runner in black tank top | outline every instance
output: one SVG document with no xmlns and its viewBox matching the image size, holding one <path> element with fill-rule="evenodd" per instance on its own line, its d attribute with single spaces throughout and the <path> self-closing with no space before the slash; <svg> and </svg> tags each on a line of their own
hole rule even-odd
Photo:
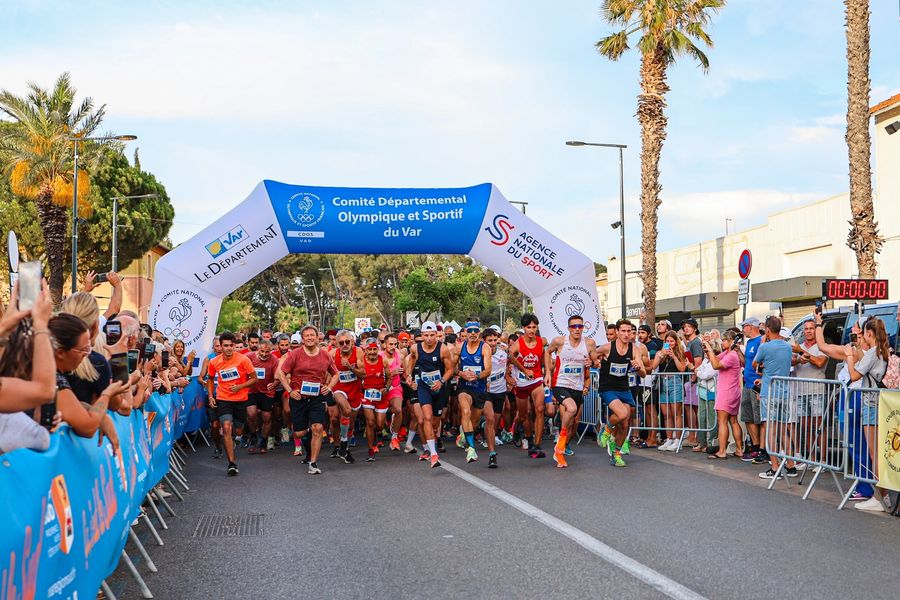
<svg viewBox="0 0 900 600">
<path fill-rule="evenodd" d="M 635 404 L 628 382 L 628 371 L 633 368 L 641 378 L 647 375 L 644 361 L 640 359 L 630 339 L 632 325 L 629 320 L 621 319 L 616 324 L 616 339 L 598 348 L 598 354 L 601 359 L 600 376 L 601 399 L 608 405 L 609 413 L 608 422 L 598 440 L 598 444 L 606 447 L 614 466 L 622 467 L 626 466 L 621 454 L 621 447 L 627 436 L 627 426 Z"/>
<path fill-rule="evenodd" d="M 404 374 L 408 385 L 416 389 L 419 401 L 418 407 L 421 411 L 425 446 L 419 460 L 430 460 L 432 468 L 440 465 L 435 442 L 435 432 L 438 427 L 441 413 L 446 405 L 446 383 L 453 374 L 453 367 L 449 351 L 445 344 L 438 342 L 436 325 L 429 321 L 423 324 L 422 329 L 423 341 L 411 347 L 411 353 L 406 365 Z M 413 381 L 412 374 L 414 367 L 418 367 L 419 375 Z"/>
</svg>

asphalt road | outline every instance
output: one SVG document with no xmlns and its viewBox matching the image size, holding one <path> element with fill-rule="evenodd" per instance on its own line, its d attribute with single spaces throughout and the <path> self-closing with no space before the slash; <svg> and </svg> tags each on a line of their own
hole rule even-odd
<svg viewBox="0 0 900 600">
<path fill-rule="evenodd" d="M 164 547 L 147 546 L 161 572 L 152 575 L 138 564 L 156 598 L 424 598 L 713 598 L 841 598 L 883 595 L 895 581 L 899 520 L 847 510 L 838 512 L 832 499 L 802 501 L 794 494 L 765 490 L 765 482 L 754 478 L 759 468 L 734 461 L 710 466 L 695 456 L 664 456 L 636 450 L 625 469 L 614 469 L 594 443 L 584 440 L 566 470 L 555 469 L 551 459 L 533 460 L 509 445 L 499 449 L 500 469 L 487 470 L 486 450 L 477 464 L 466 465 L 461 451 L 454 447 L 441 457 L 451 468 L 431 469 L 411 456 L 383 451 L 376 462 L 345 465 L 326 456 L 319 461 L 324 474 L 312 477 L 286 447 L 263 456 L 239 456 L 240 476 L 228 479 L 222 459 L 213 460 L 205 446 L 189 459 L 187 474 L 192 488 L 184 503 L 172 503 L 179 517 L 170 519 Z M 259 537 L 193 538 L 200 516 L 265 514 L 264 532 Z M 136 587 L 121 571 L 109 582 L 119 598 L 139 598 Z"/>
</svg>

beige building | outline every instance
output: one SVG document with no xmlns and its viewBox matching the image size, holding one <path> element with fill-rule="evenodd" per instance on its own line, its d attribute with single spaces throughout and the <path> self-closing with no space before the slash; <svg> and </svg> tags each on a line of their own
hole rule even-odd
<svg viewBox="0 0 900 600">
<path fill-rule="evenodd" d="M 135 260 L 126 268 L 119 272 L 123 282 L 123 310 L 132 310 L 138 314 L 141 322 L 146 323 L 151 300 L 153 284 L 153 275 L 156 263 L 161 257 L 168 253 L 170 249 L 162 244 L 157 244 L 140 258 Z M 102 312 L 107 308 L 112 290 L 109 284 L 104 283 L 96 287 L 92 293 L 97 299 Z"/>
<path fill-rule="evenodd" d="M 731 326 L 739 322 L 742 313 L 738 304 L 738 259 L 743 250 L 750 249 L 752 256 L 750 302 L 746 308 L 748 317 L 782 313 L 788 326 L 812 311 L 816 300 L 821 297 L 822 281 L 830 277 L 853 277 L 857 272 L 855 256 L 846 244 L 850 214 L 849 194 L 842 194 L 768 216 L 764 225 L 683 247 L 658 253 L 657 318 L 664 318 L 675 312 L 690 312 L 703 328 Z M 900 298 L 900 261 L 888 259 L 896 255 L 900 241 L 900 98 L 899 94 L 871 108 L 874 119 L 875 216 L 885 243 L 879 256 L 879 277 L 889 279 L 891 300 Z M 605 304 L 609 320 L 622 316 L 620 269 L 616 261 L 610 261 Z M 637 318 L 642 308 L 642 285 L 638 274 L 626 275 L 626 291 L 629 302 L 625 312 L 628 317 Z M 626 256 L 626 271 L 640 271 L 641 255 Z"/>
</svg>

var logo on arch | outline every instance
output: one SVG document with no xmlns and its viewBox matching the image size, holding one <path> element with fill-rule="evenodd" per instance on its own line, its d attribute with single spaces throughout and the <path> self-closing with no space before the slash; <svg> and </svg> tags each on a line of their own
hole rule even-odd
<svg viewBox="0 0 900 600">
<path fill-rule="evenodd" d="M 236 244 L 243 241 L 248 237 L 244 228 L 240 224 L 223 235 L 209 243 L 205 247 L 212 257 L 215 258 L 226 252 Z"/>
</svg>

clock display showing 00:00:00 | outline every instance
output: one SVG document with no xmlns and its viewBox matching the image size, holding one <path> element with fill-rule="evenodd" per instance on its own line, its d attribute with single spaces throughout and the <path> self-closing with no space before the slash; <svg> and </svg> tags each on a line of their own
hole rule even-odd
<svg viewBox="0 0 900 600">
<path fill-rule="evenodd" d="M 888 298 L 888 281 L 884 279 L 875 279 L 871 280 L 859 279 L 827 279 L 825 282 L 823 295 L 828 299 L 833 300 L 883 300 Z"/>
</svg>

